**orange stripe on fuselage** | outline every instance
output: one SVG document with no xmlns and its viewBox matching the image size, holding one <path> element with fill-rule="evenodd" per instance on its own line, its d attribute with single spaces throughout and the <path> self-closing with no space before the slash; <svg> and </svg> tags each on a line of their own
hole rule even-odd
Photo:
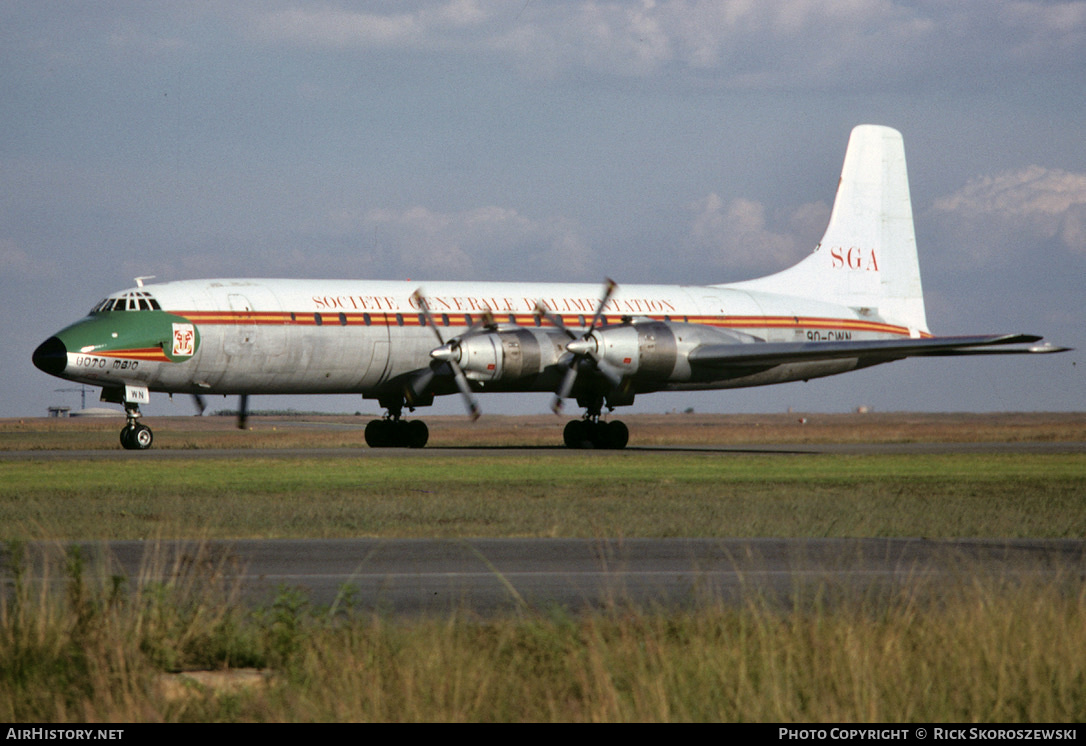
<svg viewBox="0 0 1086 746">
<path fill-rule="evenodd" d="M 182 316 L 196 324 L 221 325 L 378 326 L 395 326 L 414 327 L 427 326 L 417 311 L 401 312 L 402 322 L 396 320 L 397 314 L 384 312 L 366 313 L 305 312 L 173 311 L 175 315 Z M 902 326 L 858 319 L 794 316 L 722 316 L 669 314 L 643 316 L 658 321 L 684 322 L 718 328 L 753 330 L 762 329 L 810 329 L 865 332 L 910 336 L 910 330 Z M 494 314 L 495 321 L 500 324 L 511 322 L 526 327 L 538 326 L 553 327 L 545 318 L 538 324 L 534 314 Z M 574 329 L 581 328 L 580 315 L 557 314 L 564 324 Z M 600 324 L 619 323 L 623 315 L 609 314 L 601 318 Z M 467 324 L 459 323 L 442 324 L 437 325 L 444 328 L 468 328 Z M 471 314 L 475 322 L 482 318 L 481 314 Z M 921 332 L 921 337 L 931 337 L 931 333 Z M 463 315 L 458 314 L 458 321 L 463 321 Z M 585 314 L 586 321 L 591 317 Z"/>
<path fill-rule="evenodd" d="M 113 358 L 134 359 L 148 361 L 171 362 L 161 347 L 153 347 L 151 348 L 144 348 L 121 350 L 100 351 L 92 353 L 94 356 Z"/>
</svg>

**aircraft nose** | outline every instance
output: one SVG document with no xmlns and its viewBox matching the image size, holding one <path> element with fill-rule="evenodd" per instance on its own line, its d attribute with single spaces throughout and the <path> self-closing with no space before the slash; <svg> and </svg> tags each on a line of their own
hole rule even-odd
<svg viewBox="0 0 1086 746">
<path fill-rule="evenodd" d="M 64 344 L 59 338 L 54 336 L 48 339 L 36 348 L 32 356 L 33 364 L 42 371 L 55 376 L 61 376 L 67 365 L 67 350 Z"/>
</svg>

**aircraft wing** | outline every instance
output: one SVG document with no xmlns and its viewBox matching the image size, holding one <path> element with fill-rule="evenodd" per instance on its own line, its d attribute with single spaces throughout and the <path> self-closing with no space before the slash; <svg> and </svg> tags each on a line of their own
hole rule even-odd
<svg viewBox="0 0 1086 746">
<path fill-rule="evenodd" d="M 908 357 L 927 356 L 948 356 L 994 354 L 1028 354 L 1061 352 L 1069 349 L 1048 344 L 1034 345 L 1043 338 L 1031 335 L 1018 334 L 1014 335 L 992 335 L 890 340 L 778 343 L 716 344 L 703 345 L 691 351 L 688 358 L 692 365 L 718 368 L 731 367 L 770 366 L 790 363 L 837 359 L 856 358 L 872 362 L 884 362 Z"/>
</svg>

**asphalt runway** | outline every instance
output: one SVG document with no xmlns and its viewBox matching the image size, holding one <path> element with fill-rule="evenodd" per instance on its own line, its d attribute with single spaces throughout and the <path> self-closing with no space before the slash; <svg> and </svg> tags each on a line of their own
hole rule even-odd
<svg viewBox="0 0 1086 746">
<path fill-rule="evenodd" d="M 311 607 L 344 609 L 402 617 L 464 613 L 480 615 L 623 608 L 689 608 L 708 603 L 769 603 L 787 609 L 806 602 L 877 601 L 905 588 L 911 593 L 949 593 L 982 577 L 1029 584 L 1061 582 L 1079 590 L 1086 574 L 1086 540 L 773 539 L 674 539 L 477 539 L 469 540 L 379 539 L 210 541 L 205 543 L 124 541 L 81 545 L 86 573 L 108 585 L 117 576 L 125 577 L 130 588 L 137 582 L 176 580 L 202 590 L 233 590 L 250 605 L 265 606 L 287 589 L 299 591 Z M 31 573 L 38 574 L 47 556 L 60 591 L 64 584 L 63 547 L 42 544 L 29 546 Z"/>
</svg>

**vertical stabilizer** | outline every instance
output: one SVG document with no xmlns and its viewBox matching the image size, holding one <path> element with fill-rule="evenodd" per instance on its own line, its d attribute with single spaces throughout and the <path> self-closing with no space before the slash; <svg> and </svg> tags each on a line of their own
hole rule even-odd
<svg viewBox="0 0 1086 746">
<path fill-rule="evenodd" d="M 860 125 L 853 129 L 849 141 L 837 193 L 826 232 L 814 252 L 798 264 L 777 274 L 734 285 L 743 289 L 805 297 L 860 309 L 866 315 L 877 315 L 886 321 L 908 327 L 915 333 L 928 331 L 922 291 L 902 135 L 894 129 L 873 125 Z"/>
</svg>

